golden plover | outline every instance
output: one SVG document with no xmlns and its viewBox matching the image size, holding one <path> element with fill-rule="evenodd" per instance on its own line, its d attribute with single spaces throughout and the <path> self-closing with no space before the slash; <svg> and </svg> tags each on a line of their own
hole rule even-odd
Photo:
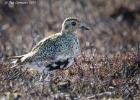
<svg viewBox="0 0 140 100">
<path fill-rule="evenodd" d="M 74 59 L 79 55 L 81 51 L 80 50 L 79 40 L 75 32 L 76 32 L 76 30 L 80 28 L 83 29 L 88 30 L 88 28 L 81 24 L 80 20 L 79 20 L 76 18 L 70 18 L 72 17 L 65 19 L 64 23 L 63 21 L 61 32 L 55 34 L 51 36 L 47 37 L 43 39 L 37 44 L 33 48 L 29 53 L 19 56 L 15 56 L 10 58 L 15 60 L 13 62 L 15 66 L 29 64 L 34 63 L 32 64 L 37 64 L 37 67 L 32 66 L 30 67 L 37 69 L 41 74 L 44 70 L 48 71 L 56 69 L 63 69 L 67 68 L 73 64 L 74 63 Z"/>
</svg>

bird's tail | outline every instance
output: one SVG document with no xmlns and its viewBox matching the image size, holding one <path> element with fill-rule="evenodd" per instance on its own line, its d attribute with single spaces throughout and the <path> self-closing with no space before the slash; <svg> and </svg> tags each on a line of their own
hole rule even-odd
<svg viewBox="0 0 140 100">
<path fill-rule="evenodd" d="M 25 56 L 23 55 L 19 56 L 13 56 L 8 58 L 12 61 L 10 62 L 14 65 L 11 67 L 15 67 L 22 64 L 23 61 L 21 59 Z"/>
</svg>

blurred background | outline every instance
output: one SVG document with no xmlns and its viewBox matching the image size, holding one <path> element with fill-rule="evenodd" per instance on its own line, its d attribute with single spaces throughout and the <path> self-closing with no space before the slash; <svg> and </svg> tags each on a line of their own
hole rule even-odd
<svg viewBox="0 0 140 100">
<path fill-rule="evenodd" d="M 140 32 L 140 0 L 0 0 L 0 99 L 7 100 L 4 98 L 9 98 L 11 100 L 18 100 L 21 98 L 27 100 L 39 100 L 43 99 L 54 100 L 97 100 L 102 97 L 106 97 L 102 100 L 106 100 L 110 98 L 108 97 L 115 98 L 110 100 L 140 100 Z M 30 72 L 22 70 L 22 68 L 11 68 L 8 58 L 10 56 L 20 55 L 29 52 L 34 45 L 43 38 L 56 33 L 61 30 L 61 25 L 66 17 L 76 17 L 83 21 L 90 29 L 89 31 L 78 31 L 77 34 L 80 40 L 82 51 L 81 57 L 78 58 L 77 63 L 72 66 L 67 70 L 58 70 L 54 71 L 50 82 L 44 82 L 43 85 L 36 85 L 39 79 L 38 74 L 32 71 Z"/>
<path fill-rule="evenodd" d="M 82 49 L 88 49 L 86 48 L 91 47 L 95 48 L 99 51 L 104 53 L 108 53 L 117 52 L 123 48 L 128 49 L 128 48 L 133 49 L 139 43 L 140 39 L 140 0 L 66 0 L 10 0 L 0 0 L 0 61 L 6 61 L 8 56 L 19 55 L 27 52 L 31 50 L 31 49 L 37 42 L 43 38 L 60 31 L 61 29 L 61 25 L 65 18 L 70 17 L 77 17 L 80 19 L 92 29 L 89 31 L 79 32 L 78 35 L 80 39 Z"/>
</svg>

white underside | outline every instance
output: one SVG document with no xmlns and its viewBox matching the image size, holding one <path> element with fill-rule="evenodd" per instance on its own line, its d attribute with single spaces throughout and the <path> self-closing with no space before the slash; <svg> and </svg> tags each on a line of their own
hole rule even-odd
<svg viewBox="0 0 140 100">
<path fill-rule="evenodd" d="M 36 63 L 26 64 L 25 67 L 26 68 L 37 70 L 39 73 L 42 73 L 45 68 L 44 64 L 41 62 Z"/>
</svg>

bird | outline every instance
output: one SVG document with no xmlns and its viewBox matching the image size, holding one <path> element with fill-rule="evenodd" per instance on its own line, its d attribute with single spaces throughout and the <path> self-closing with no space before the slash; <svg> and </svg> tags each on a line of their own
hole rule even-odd
<svg viewBox="0 0 140 100">
<path fill-rule="evenodd" d="M 68 17 L 70 18 L 66 18 L 62 24 L 62 27 L 60 32 L 56 33 L 55 34 L 48 37 L 46 37 L 36 44 L 31 50 L 31 51 L 26 54 L 22 54 L 24 55 L 10 57 L 13 61 L 14 66 L 26 65 L 27 64 L 33 64 L 38 66 L 30 66 L 28 65 L 28 68 L 33 68 L 37 70 L 39 73 L 43 73 L 48 74 L 48 71 L 51 71 L 57 69 L 66 69 L 73 65 L 75 61 L 75 58 L 80 55 L 81 51 L 80 44 L 78 37 L 76 33 L 78 29 L 86 30 L 90 30 L 89 29 L 86 25 L 82 24 L 82 21 L 75 17 Z"/>
</svg>

